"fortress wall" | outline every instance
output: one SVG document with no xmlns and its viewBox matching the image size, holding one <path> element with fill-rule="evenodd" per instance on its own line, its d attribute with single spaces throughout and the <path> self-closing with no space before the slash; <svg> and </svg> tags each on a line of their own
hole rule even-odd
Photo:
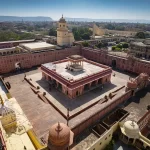
<svg viewBox="0 0 150 150">
<path fill-rule="evenodd" d="M 81 55 L 80 54 L 80 47 L 78 46 L 74 46 L 74 47 L 63 49 L 65 50 L 58 50 L 50 51 L 35 53 L 24 53 L 8 55 L 4 56 L 0 56 L 0 73 L 7 73 L 15 70 L 15 63 L 20 62 L 21 66 L 21 68 L 31 68 L 31 67 L 40 65 L 45 63 L 52 62 L 58 60 L 65 59 L 67 56 L 77 54 Z"/>
<path fill-rule="evenodd" d="M 110 55 L 105 52 L 100 51 L 92 49 L 93 48 L 88 49 L 86 48 L 82 48 L 82 53 L 83 57 L 84 57 L 91 60 L 107 65 L 112 66 L 112 61 L 114 61 L 115 59 L 116 64 L 116 68 L 121 69 L 119 70 L 127 71 L 139 74 L 144 72 L 145 73 L 149 74 L 150 76 L 150 63 L 146 62 L 139 61 L 137 60 L 133 60 L 125 58 L 112 55 Z"/>
<path fill-rule="evenodd" d="M 107 106 L 102 110 L 97 111 L 97 113 L 92 115 L 91 117 L 90 113 L 88 118 L 89 119 L 87 119 L 83 121 L 79 124 L 78 124 L 71 129 L 74 133 L 75 136 L 79 135 L 82 131 L 89 127 L 94 125 L 96 122 L 101 121 L 99 120 L 105 116 L 120 104 L 127 100 L 131 97 L 132 93 L 132 91 L 129 91 L 127 92 L 119 97 L 120 98 L 114 99 L 114 100 L 111 104 Z"/>
</svg>

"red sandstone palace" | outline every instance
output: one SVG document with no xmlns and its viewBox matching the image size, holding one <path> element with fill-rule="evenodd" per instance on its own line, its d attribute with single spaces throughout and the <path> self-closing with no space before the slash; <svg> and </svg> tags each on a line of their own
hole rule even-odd
<svg viewBox="0 0 150 150">
<path fill-rule="evenodd" d="M 45 42 L 27 41 L 20 42 L 8 42 L 9 45 L 3 43 L 3 49 L 1 49 L 0 64 L 0 73 L 6 73 L 17 70 L 15 66 L 19 64 L 20 69 L 25 69 L 41 65 L 42 75 L 40 78 L 41 80 L 46 79 L 51 87 L 52 85 L 70 98 L 74 98 L 87 92 L 99 86 L 103 87 L 104 83 L 110 83 L 112 70 L 110 66 L 114 67 L 121 70 L 141 74 L 134 79 L 129 78 L 127 85 L 122 85 L 116 89 L 101 98 L 99 98 L 90 104 L 85 106 L 81 105 L 81 109 L 73 113 L 69 113 L 69 108 L 66 116 L 66 106 L 64 111 L 63 106 L 57 106 L 56 100 L 48 97 L 49 93 L 43 92 L 43 89 L 36 85 L 38 83 L 33 81 L 34 78 L 27 77 L 23 78 L 28 82 L 23 82 L 18 79 L 17 81 L 11 78 L 6 78 L 13 83 L 13 95 L 16 94 L 18 101 L 26 103 L 22 106 L 26 111 L 27 116 L 34 125 L 34 129 L 42 143 L 45 140 L 49 149 L 54 150 L 65 150 L 71 148 L 73 145 L 73 138 L 89 127 L 93 126 L 92 130 L 99 138 L 96 142 L 99 146 L 104 144 L 107 139 L 112 137 L 113 132 L 110 128 L 115 129 L 112 127 L 129 115 L 127 111 L 120 109 L 116 110 L 106 118 L 102 119 L 105 115 L 109 113 L 121 104 L 125 103 L 129 98 L 133 97 L 136 92 L 144 88 L 148 88 L 150 71 L 150 64 L 148 61 L 144 61 L 137 59 L 133 59 L 129 57 L 123 57 L 112 55 L 101 49 L 84 48 L 78 43 L 74 46 L 65 48 L 56 46 Z M 149 119 L 149 111 L 145 117 L 138 121 L 140 129 L 146 130 Z M 122 137 L 124 141 L 131 142 L 133 143 L 133 139 L 129 139 L 127 135 L 123 135 Z M 21 88 L 25 88 L 30 91 L 26 97 L 24 92 L 18 90 Z M 139 145 L 142 140 L 136 139 L 137 145 Z M 64 123 L 55 123 L 60 119 Z M 112 39 L 102 39 L 105 40 L 116 40 L 113 36 Z M 131 126 L 124 126 L 131 130 Z M 100 42 L 95 40 L 89 42 Z M 95 149 L 96 145 L 95 145 L 91 149 Z M 31 111 L 27 111 L 29 107 Z M 68 125 L 64 125 L 66 121 Z M 135 124 L 132 120 L 133 126 Z M 49 133 L 44 133 L 48 131 L 49 129 Z M 121 40 L 119 37 L 117 40 Z M 55 115 L 52 115 L 53 111 Z"/>
<path fill-rule="evenodd" d="M 101 64 L 93 62 L 83 58 L 82 56 L 77 55 L 74 55 L 70 56 L 66 59 L 59 61 L 58 61 L 51 63 L 43 64 L 41 67 L 42 73 L 44 78 L 51 84 L 52 84 L 58 89 L 71 98 L 75 98 L 77 96 L 81 95 L 87 91 L 94 89 L 96 87 L 98 87 L 108 82 L 110 82 L 112 70 L 111 68 Z"/>
</svg>

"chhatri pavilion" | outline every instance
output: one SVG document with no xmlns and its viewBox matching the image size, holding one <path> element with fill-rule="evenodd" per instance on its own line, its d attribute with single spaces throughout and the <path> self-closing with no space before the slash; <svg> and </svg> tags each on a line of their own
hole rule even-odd
<svg viewBox="0 0 150 150">
<path fill-rule="evenodd" d="M 43 78 L 44 78 L 48 81 L 50 88 L 54 87 L 59 90 L 65 94 L 70 98 L 76 98 L 76 97 L 85 93 L 95 88 L 99 87 L 103 88 L 103 85 L 110 82 L 112 70 L 110 67 L 101 64 L 88 60 L 83 57 L 79 55 L 72 55 L 63 60 L 52 62 L 54 63 L 48 63 L 44 64 L 41 66 L 42 74 Z"/>
</svg>

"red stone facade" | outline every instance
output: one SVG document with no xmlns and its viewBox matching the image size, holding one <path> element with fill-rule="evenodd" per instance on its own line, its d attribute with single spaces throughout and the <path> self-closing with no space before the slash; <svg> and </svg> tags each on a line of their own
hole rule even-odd
<svg viewBox="0 0 150 150">
<path fill-rule="evenodd" d="M 111 104 L 105 105 L 104 108 L 98 111 L 97 112 L 97 113 L 92 115 L 91 117 L 90 113 L 88 119 L 83 121 L 79 124 L 76 126 L 72 128 L 72 132 L 73 131 L 75 136 L 79 134 L 84 130 L 93 124 L 94 124 L 101 118 L 105 115 L 110 112 L 116 107 L 120 104 L 129 99 L 132 95 L 132 91 L 129 91 L 127 92 L 120 97 L 116 99 L 112 100 L 110 101 L 112 101 Z"/>
<path fill-rule="evenodd" d="M 88 76 L 78 80 L 74 81 L 70 80 L 72 81 L 67 80 L 60 75 L 53 69 L 49 69 L 43 65 L 41 66 L 42 74 L 43 78 L 47 80 L 48 81 L 52 82 L 56 88 L 58 88 L 71 99 L 83 94 L 91 89 L 92 86 L 97 87 L 106 83 L 110 82 L 111 78 L 112 69 L 110 67 L 97 63 L 90 61 L 86 59 L 84 59 L 84 62 L 87 62 L 96 66 L 98 66 L 104 69 L 103 71 L 99 71 L 99 72 Z M 62 62 L 66 62 L 70 61 L 67 59 L 66 59 L 58 61 L 52 63 L 54 64 L 58 64 Z"/>
<path fill-rule="evenodd" d="M 80 46 L 76 46 L 76 47 L 67 48 L 63 50 L 59 50 L 51 51 L 36 53 L 24 53 L 9 55 L 4 56 L 0 56 L 0 73 L 7 73 L 14 70 L 15 68 L 15 63 L 19 61 L 21 64 L 22 68 L 29 68 L 45 63 L 49 62 L 63 59 L 67 57 L 68 56 L 75 54 L 79 54 L 88 59 L 100 63 L 107 65 L 112 66 L 112 61 L 115 61 L 116 65 L 116 69 L 117 68 L 121 70 L 128 71 L 139 74 L 143 72 L 148 74 L 149 76 L 150 74 L 150 63 L 142 61 L 129 59 L 117 56 L 107 54 L 107 53 L 101 50 L 95 50 L 91 48 L 81 48 Z M 6 45 L 4 46 L 6 47 L 11 47 L 10 43 L 2 43 L 4 44 L 0 44 L 0 46 Z M 19 43 L 14 43 L 17 44 Z"/>
<path fill-rule="evenodd" d="M 80 54 L 80 50 L 78 46 L 74 46 L 76 47 L 67 48 L 63 50 L 59 50 L 49 51 L 37 53 L 24 53 L 8 55 L 4 56 L 0 56 L 0 73 L 7 73 L 15 70 L 15 63 L 20 62 L 21 66 L 21 68 L 31 68 L 31 67 L 40 65 L 44 63 L 52 62 L 54 61 L 63 59 L 67 57 L 68 56 L 76 54 Z"/>
<path fill-rule="evenodd" d="M 146 74 L 150 75 L 150 62 L 146 62 L 142 61 L 129 59 L 113 55 L 109 55 L 108 53 L 100 50 L 95 50 L 91 48 L 82 48 L 82 56 L 86 58 L 106 65 L 112 66 L 112 62 L 115 61 L 116 65 L 116 69 L 117 68 L 121 70 L 127 71 L 139 74 L 142 73 L 148 73 Z"/>
<path fill-rule="evenodd" d="M 142 131 L 149 122 L 150 120 L 150 109 L 138 122 L 139 127 L 141 131 Z"/>
</svg>

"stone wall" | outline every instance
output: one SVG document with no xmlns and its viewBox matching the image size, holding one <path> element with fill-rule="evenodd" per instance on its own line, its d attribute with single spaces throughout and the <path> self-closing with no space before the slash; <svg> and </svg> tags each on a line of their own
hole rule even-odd
<svg viewBox="0 0 150 150">
<path fill-rule="evenodd" d="M 95 50 L 91 48 L 82 48 L 82 53 L 83 57 L 84 57 L 91 60 L 107 65 L 112 66 L 112 64 L 113 60 L 116 64 L 116 68 L 124 71 L 127 71 L 139 74 L 142 73 L 148 73 L 146 74 L 150 75 L 150 62 L 146 62 L 137 60 L 129 59 L 126 58 L 113 55 L 110 55 L 106 52 L 104 52 L 100 50 Z"/>
<path fill-rule="evenodd" d="M 79 54 L 80 54 L 80 50 L 79 46 L 73 46 L 75 47 L 68 48 L 61 50 L 49 51 L 37 53 L 23 53 L 8 55 L 4 56 L 0 56 L 0 73 L 7 73 L 15 70 L 15 64 L 18 62 L 20 62 L 21 66 L 21 68 L 31 68 L 31 67 L 40 65 L 44 63 L 52 62 L 54 61 L 63 59 L 70 55 Z"/>
<path fill-rule="evenodd" d="M 150 120 L 150 109 L 138 122 L 138 123 L 140 130 L 141 130 L 147 125 Z"/>
<path fill-rule="evenodd" d="M 127 100 L 131 97 L 132 93 L 132 91 L 129 91 L 127 92 L 120 97 L 116 99 L 113 103 L 110 103 L 112 104 L 102 110 L 97 111 L 97 113 L 92 115 L 91 117 L 90 113 L 88 119 L 83 121 L 79 124 L 76 126 L 72 128 L 73 133 L 74 131 L 75 136 L 79 134 L 84 130 L 94 124 L 105 115 L 111 111 L 120 104 Z"/>
</svg>

